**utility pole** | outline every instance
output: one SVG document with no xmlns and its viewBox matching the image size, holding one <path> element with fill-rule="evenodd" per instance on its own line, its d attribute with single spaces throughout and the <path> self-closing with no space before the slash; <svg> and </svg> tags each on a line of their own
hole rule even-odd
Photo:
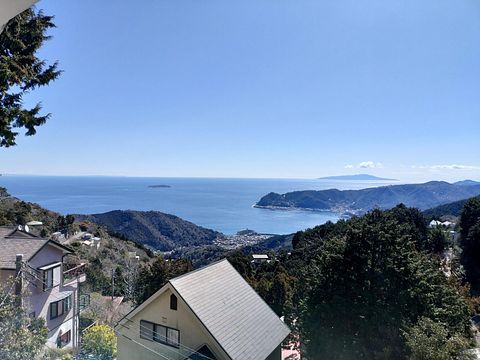
<svg viewBox="0 0 480 360">
<path fill-rule="evenodd" d="M 112 276 L 111 274 L 112 280 L 112 293 L 111 297 L 112 303 L 113 304 L 114 297 L 114 293 L 115 279 L 115 271 L 116 270 L 112 269 Z"/>
<path fill-rule="evenodd" d="M 17 306 L 19 307 L 23 307 L 23 299 L 22 295 L 23 285 L 23 275 L 22 270 L 23 258 L 23 254 L 16 254 L 16 260 L 15 281 L 15 291 Z"/>
</svg>

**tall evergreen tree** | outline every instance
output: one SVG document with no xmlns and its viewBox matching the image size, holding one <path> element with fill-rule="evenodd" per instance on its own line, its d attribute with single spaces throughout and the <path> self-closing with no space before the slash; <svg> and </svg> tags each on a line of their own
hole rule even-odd
<svg viewBox="0 0 480 360">
<path fill-rule="evenodd" d="M 47 16 L 32 9 L 28 9 L 10 20 L 0 35 L 0 147 L 7 147 L 16 145 L 16 138 L 20 129 L 25 129 L 25 134 L 29 136 L 36 134 L 36 128 L 46 122 L 50 114 L 41 114 L 41 107 L 39 102 L 32 108 L 25 108 L 23 101 L 24 95 L 39 87 L 47 85 L 61 74 L 57 67 L 57 63 L 49 64 L 44 60 L 37 57 L 38 49 L 51 37 L 47 35 L 48 29 L 55 27 L 52 16 Z"/>
<path fill-rule="evenodd" d="M 301 235 L 291 261 L 298 263 L 298 259 L 307 259 L 298 268 L 296 278 L 303 280 L 296 284 L 297 291 L 296 300 L 299 304 L 296 313 L 300 335 L 308 358 L 349 359 L 404 359 L 412 353 L 405 343 L 404 330 L 412 327 L 423 317 L 446 326 L 450 334 L 459 334 L 467 340 L 470 336 L 468 307 L 462 298 L 440 270 L 438 260 L 426 252 L 429 239 L 416 210 L 401 206 L 389 211 L 376 210 L 364 216 L 340 223 L 338 229 L 331 225 L 310 230 Z"/>
</svg>

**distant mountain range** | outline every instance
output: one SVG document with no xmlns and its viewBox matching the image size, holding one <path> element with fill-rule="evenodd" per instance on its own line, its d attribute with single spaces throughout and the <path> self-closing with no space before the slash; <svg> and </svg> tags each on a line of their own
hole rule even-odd
<svg viewBox="0 0 480 360">
<path fill-rule="evenodd" d="M 318 178 L 318 180 L 340 180 L 361 181 L 372 181 L 370 180 L 377 181 L 381 180 L 384 181 L 397 181 L 399 180 L 386 178 L 378 177 L 373 175 L 365 174 L 356 174 L 354 175 L 348 175 L 330 176 Z"/>
<path fill-rule="evenodd" d="M 465 186 L 469 186 L 480 185 L 480 182 L 471 180 L 462 180 L 464 181 L 460 181 L 453 183 L 456 185 Z"/>
<path fill-rule="evenodd" d="M 222 235 L 221 233 L 199 226 L 175 216 L 156 211 L 115 210 L 106 213 L 87 215 L 74 215 L 78 221 L 90 221 L 105 226 L 110 233 L 120 235 L 126 238 L 162 251 L 167 251 L 181 247 L 190 246 L 208 245 L 212 244 L 217 237 Z"/>
<path fill-rule="evenodd" d="M 290 192 L 283 194 L 271 192 L 260 199 L 255 206 L 260 208 L 277 209 L 292 209 L 296 208 L 303 209 L 361 213 L 376 208 L 387 209 L 395 206 L 400 203 L 423 210 L 444 204 L 480 195 L 480 184 L 467 185 L 455 184 L 439 181 L 433 181 L 421 184 L 392 185 L 358 190 L 342 190 L 333 189 L 316 191 L 312 190 Z"/>
</svg>

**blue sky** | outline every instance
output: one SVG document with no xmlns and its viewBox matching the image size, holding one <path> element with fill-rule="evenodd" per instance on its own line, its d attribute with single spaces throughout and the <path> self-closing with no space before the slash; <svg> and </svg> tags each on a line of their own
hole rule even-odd
<svg viewBox="0 0 480 360">
<path fill-rule="evenodd" d="M 26 102 L 42 101 L 45 111 L 52 112 L 52 119 L 33 137 L 21 137 L 16 148 L 0 149 L 0 172 L 29 174 L 242 177 L 272 177 L 303 178 L 364 172 L 410 180 L 480 178 L 480 3 L 476 0 L 376 0 L 353 0 L 307 1 L 301 0 L 185 1 L 171 0 L 113 1 L 71 0 L 67 1 L 41 0 L 38 7 L 55 16 L 58 28 L 52 31 L 53 39 L 40 51 L 43 58 L 58 60 L 64 72 L 61 78 L 47 88 L 33 92 Z"/>
</svg>

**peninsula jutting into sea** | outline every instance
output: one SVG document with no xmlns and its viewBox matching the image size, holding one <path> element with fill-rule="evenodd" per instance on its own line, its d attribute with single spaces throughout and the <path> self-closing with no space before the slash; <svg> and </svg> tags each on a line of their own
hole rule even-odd
<svg viewBox="0 0 480 360">
<path fill-rule="evenodd" d="M 302 209 L 323 211 L 344 212 L 359 214 L 364 213 L 374 208 L 387 209 L 401 203 L 424 210 L 443 204 L 460 200 L 470 197 L 480 195 L 480 183 L 472 181 L 464 181 L 453 183 L 438 181 L 433 181 L 421 184 L 412 184 L 383 186 L 357 190 L 337 190 L 339 189 L 297 191 L 280 194 L 272 192 L 264 196 L 256 203 L 254 207 L 278 210 L 293 209 Z"/>
</svg>

